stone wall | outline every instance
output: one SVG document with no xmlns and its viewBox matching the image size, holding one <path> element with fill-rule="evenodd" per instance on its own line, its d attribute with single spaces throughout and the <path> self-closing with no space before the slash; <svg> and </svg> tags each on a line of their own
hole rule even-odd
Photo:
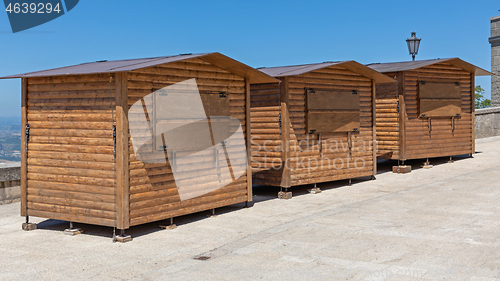
<svg viewBox="0 0 500 281">
<path fill-rule="evenodd" d="M 500 16 L 490 18 L 491 26 L 491 36 L 489 40 L 491 47 L 491 72 L 495 74 L 491 78 L 491 93 L 492 107 L 500 107 Z"/>
<path fill-rule="evenodd" d="M 20 162 L 16 162 L 10 163 L 5 164 L 0 162 L 0 204 L 5 204 L 14 202 L 18 202 L 20 199 Z"/>
<path fill-rule="evenodd" d="M 500 136 L 500 107 L 496 107 L 492 108 L 478 109 L 475 112 L 476 117 L 475 122 L 475 129 L 476 139 L 484 138 L 489 137 L 496 136 Z"/>
</svg>

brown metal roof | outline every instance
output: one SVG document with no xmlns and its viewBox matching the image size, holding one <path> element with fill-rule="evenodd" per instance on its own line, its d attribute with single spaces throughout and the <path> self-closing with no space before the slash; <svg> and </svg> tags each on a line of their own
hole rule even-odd
<svg viewBox="0 0 500 281">
<path fill-rule="evenodd" d="M 436 59 L 426 60 L 412 61 L 402 62 L 382 63 L 370 64 L 366 66 L 383 73 L 390 72 L 396 72 L 401 71 L 412 70 L 416 69 L 430 65 L 442 62 L 447 62 L 453 65 L 463 69 L 471 73 L 473 73 L 477 76 L 491 75 L 494 74 L 483 69 L 469 63 L 458 58 L 445 58 L 443 59 Z"/>
<path fill-rule="evenodd" d="M 354 61 L 340 61 L 336 62 L 328 62 L 312 64 L 297 65 L 287 66 L 273 67 L 263 68 L 259 68 L 259 70 L 271 76 L 276 77 L 290 76 L 299 75 L 320 69 L 336 65 L 340 66 L 359 74 L 369 78 L 374 79 L 378 83 L 385 83 L 396 82 L 393 79 L 381 73 L 359 63 Z"/>
<path fill-rule="evenodd" d="M 212 53 L 192 54 L 184 54 L 180 55 L 138 59 L 121 60 L 111 61 L 101 61 L 45 70 L 1 77 L 0 79 L 39 77 L 70 75 L 78 75 L 121 72 L 125 72 L 148 67 L 163 64 L 185 60 L 193 58 L 199 58 L 239 76 L 250 80 L 250 83 L 267 83 L 279 81 L 251 67 L 226 56 L 216 52 Z"/>
</svg>

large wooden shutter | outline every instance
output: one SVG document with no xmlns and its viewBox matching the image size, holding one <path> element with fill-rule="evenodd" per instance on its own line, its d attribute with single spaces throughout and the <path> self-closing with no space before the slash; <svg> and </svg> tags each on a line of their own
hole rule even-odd
<svg viewBox="0 0 500 281">
<path fill-rule="evenodd" d="M 420 117 L 426 118 L 435 117 L 452 117 L 459 116 L 461 112 L 461 88 L 459 82 L 433 82 L 419 81 L 419 95 Z"/>
<path fill-rule="evenodd" d="M 350 91 L 316 90 L 311 89 L 307 89 L 307 131 L 310 133 L 322 133 L 345 132 L 358 131 L 360 124 L 360 114 L 359 95 L 356 90 Z"/>
<path fill-rule="evenodd" d="M 155 98 L 154 117 L 154 123 L 156 135 L 154 141 L 156 150 L 159 151 L 167 149 L 165 146 L 165 138 L 175 137 L 175 141 L 166 141 L 171 144 L 168 149 L 172 151 L 179 150 L 201 150 L 210 147 L 227 139 L 231 135 L 230 128 L 230 113 L 229 98 L 226 93 L 200 93 L 201 98 L 207 119 L 200 118 L 200 112 L 195 112 L 193 108 L 188 104 L 171 104 L 161 101 L 162 96 L 160 91 Z M 207 121 L 209 124 L 211 138 L 207 139 L 205 135 L 198 137 L 198 132 L 206 131 L 207 125 Z M 162 134 L 162 128 L 167 128 L 174 127 L 176 128 Z M 172 119 L 167 116 L 186 116 L 187 118 L 180 118 Z M 167 114 L 168 111 L 175 114 Z M 196 118 L 188 118 L 193 115 Z"/>
</svg>

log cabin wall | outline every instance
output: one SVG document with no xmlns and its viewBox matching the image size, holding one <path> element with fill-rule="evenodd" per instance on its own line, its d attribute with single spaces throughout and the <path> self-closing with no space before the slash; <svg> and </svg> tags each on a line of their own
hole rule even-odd
<svg viewBox="0 0 500 281">
<path fill-rule="evenodd" d="M 406 159 L 411 159 L 439 157 L 473 153 L 473 113 L 474 103 L 472 98 L 474 94 L 474 89 L 473 74 L 448 63 L 439 63 L 409 71 L 405 71 L 404 80 L 406 115 L 405 135 L 406 153 Z M 429 127 L 428 120 L 424 118 L 419 118 L 418 81 L 441 82 L 460 82 L 462 100 L 461 107 L 461 116 L 454 119 L 454 130 L 452 130 L 452 123 L 451 118 L 431 118 L 431 132 L 429 132 Z"/>
<path fill-rule="evenodd" d="M 130 226 L 136 225 L 211 209 L 247 201 L 250 193 L 247 184 L 247 178 L 246 174 L 230 184 L 207 194 L 187 200 L 181 201 L 176 186 L 170 165 L 149 163 L 144 163 L 135 157 L 131 139 L 129 141 L 130 197 Z M 128 103 L 129 107 L 142 98 L 156 90 L 176 83 L 195 78 L 200 92 L 223 92 L 229 94 L 230 116 L 239 120 L 246 136 L 245 80 L 225 70 L 208 63 L 201 59 L 195 58 L 193 59 L 185 60 L 132 71 L 128 73 Z M 205 168 L 213 163 L 213 155 L 206 155 L 201 163 L 198 156 L 195 163 L 188 158 L 184 158 L 182 163 L 177 163 L 179 169 L 194 165 L 198 167 L 196 171 L 184 174 L 183 181 L 189 181 L 194 176 L 205 174 L 204 181 L 218 181 L 212 170 Z M 148 138 L 148 129 L 130 122 L 130 130 L 138 130 Z M 245 149 L 246 145 L 243 140 L 241 143 L 231 143 L 229 150 Z M 128 111 L 129 119 L 133 121 L 133 114 L 144 114 L 144 112 L 136 112 Z M 144 99 L 146 105 L 152 105 L 152 97 Z M 239 125 L 232 121 L 231 126 L 232 131 L 236 130 Z M 193 182 L 193 185 L 203 186 L 203 182 Z M 183 152 L 179 152 L 177 157 L 182 157 Z"/>
<path fill-rule="evenodd" d="M 251 108 L 251 129 L 252 145 L 251 154 L 253 183 L 263 185 L 280 186 L 282 179 L 282 160 L 281 147 L 282 143 L 279 123 L 281 107 L 280 104 L 280 83 L 267 83 L 263 84 L 251 84 L 251 98 L 250 102 Z"/>
<path fill-rule="evenodd" d="M 400 98 L 398 88 L 398 83 L 381 83 L 376 85 L 376 136 L 378 148 L 377 156 L 381 158 L 394 159 L 399 159 L 400 144 L 400 114 L 403 104 L 399 102 Z M 400 72 L 394 72 L 392 73 L 384 73 L 388 76 L 398 81 Z"/>
<path fill-rule="evenodd" d="M 26 97 L 23 107 L 26 112 L 26 122 L 30 127 L 27 154 L 27 159 L 22 164 L 25 170 L 27 165 L 27 182 L 22 184 L 26 191 L 23 195 L 23 207 L 22 214 L 85 223 L 108 226 L 116 226 L 115 167 L 113 136 L 113 123 L 116 116 L 111 110 L 115 110 L 115 75 L 103 74 L 101 75 L 88 75 L 30 78 L 23 78 L 23 93 Z"/>
<path fill-rule="evenodd" d="M 374 175 L 374 162 L 373 143 L 374 139 L 373 130 L 373 93 L 372 80 L 339 66 L 330 66 L 303 74 L 289 77 L 288 89 L 289 99 L 289 121 L 291 125 L 290 134 L 290 169 L 292 186 L 353 178 Z M 320 148 L 318 134 L 307 134 L 306 129 L 306 91 L 309 87 L 318 90 L 356 90 L 360 96 L 360 125 L 359 132 L 351 132 L 352 150 L 348 149 L 348 133 L 340 133 L 322 134 L 322 143 Z"/>
</svg>

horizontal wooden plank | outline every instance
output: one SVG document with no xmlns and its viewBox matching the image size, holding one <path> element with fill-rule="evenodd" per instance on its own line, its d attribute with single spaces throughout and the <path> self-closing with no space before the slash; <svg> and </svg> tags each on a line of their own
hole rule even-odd
<svg viewBox="0 0 500 281">
<path fill-rule="evenodd" d="M 72 215 L 89 217 L 106 219 L 110 220 L 114 220 L 116 216 L 116 213 L 112 211 L 96 210 L 85 208 L 66 206 L 50 204 L 41 203 L 37 203 L 28 201 L 28 210 L 35 210 Z"/>
<path fill-rule="evenodd" d="M 116 223 L 115 219 L 108 219 L 93 217 L 88 216 L 64 213 L 61 213 L 56 210 L 47 211 L 32 209 L 27 209 L 27 216 L 33 216 L 45 218 L 76 222 L 78 223 L 82 223 L 105 226 L 115 227 Z"/>
<path fill-rule="evenodd" d="M 62 206 L 83 208 L 91 210 L 97 210 L 110 211 L 115 212 L 116 210 L 114 202 L 112 203 L 83 200 L 74 198 L 70 195 L 66 198 L 45 195 L 32 195 L 36 193 L 32 190 L 28 190 L 28 202 L 47 204 Z"/>
</svg>

